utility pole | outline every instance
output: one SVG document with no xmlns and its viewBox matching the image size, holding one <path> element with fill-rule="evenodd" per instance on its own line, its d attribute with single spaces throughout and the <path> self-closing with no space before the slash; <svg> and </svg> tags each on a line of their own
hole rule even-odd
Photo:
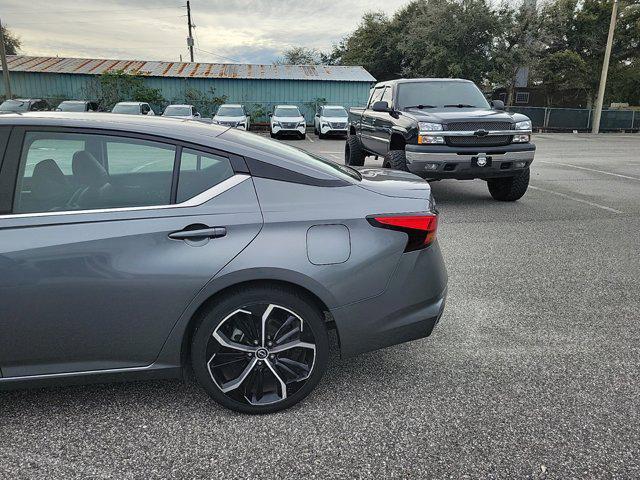
<svg viewBox="0 0 640 480">
<path fill-rule="evenodd" d="M 188 29 L 188 33 L 187 44 L 189 48 L 190 54 L 190 61 L 194 63 L 194 40 L 192 34 L 192 30 L 193 24 L 192 26 L 191 16 L 190 1 L 187 1 L 186 7 L 187 9 Z"/>
<path fill-rule="evenodd" d="M 0 22 L 0 55 L 4 81 L 5 99 L 11 99 L 12 97 L 10 82 L 8 64 L 7 66 L 6 54 L 3 31 L 1 21 Z"/>
<path fill-rule="evenodd" d="M 610 25 L 604 59 L 603 63 L 599 88 L 594 114 L 592 129 L 592 134 L 598 134 L 600 129 L 600 123 L 608 73 L 609 64 L 617 18 L 618 0 L 613 0 L 612 11 Z"/>
</svg>

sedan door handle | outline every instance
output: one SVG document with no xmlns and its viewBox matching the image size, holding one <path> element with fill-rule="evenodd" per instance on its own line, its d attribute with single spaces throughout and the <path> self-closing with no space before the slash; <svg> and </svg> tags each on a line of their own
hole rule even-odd
<svg viewBox="0 0 640 480">
<path fill-rule="evenodd" d="M 225 227 L 213 227 L 209 228 L 190 230 L 184 230 L 176 232 L 169 234 L 169 238 L 177 240 L 195 240 L 209 238 L 218 238 L 226 236 L 227 231 Z"/>
</svg>

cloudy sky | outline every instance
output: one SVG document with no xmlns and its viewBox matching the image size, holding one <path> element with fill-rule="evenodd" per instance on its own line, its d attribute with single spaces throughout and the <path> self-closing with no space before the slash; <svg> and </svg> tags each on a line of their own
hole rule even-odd
<svg viewBox="0 0 640 480">
<path fill-rule="evenodd" d="M 187 26 L 185 0 L 30 0 L 1 0 L 0 20 L 22 39 L 21 53 L 28 55 L 86 57 L 178 61 L 181 54 L 186 61 L 189 54 L 186 46 Z M 364 12 L 372 10 L 392 13 L 408 0 L 191 0 L 193 21 L 196 26 L 196 61 L 211 62 L 271 63 L 288 46 L 303 46 L 326 50 L 354 29 Z"/>
</svg>

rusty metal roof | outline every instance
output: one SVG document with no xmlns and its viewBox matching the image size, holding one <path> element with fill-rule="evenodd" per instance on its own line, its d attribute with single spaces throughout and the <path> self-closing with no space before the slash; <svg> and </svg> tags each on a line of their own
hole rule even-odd
<svg viewBox="0 0 640 480">
<path fill-rule="evenodd" d="M 225 79 L 262 79 L 339 81 L 362 82 L 375 82 L 375 78 L 361 66 L 296 65 L 268 65 L 171 62 L 132 60 L 121 60 L 28 56 L 16 55 L 7 57 L 9 71 L 76 74 L 100 74 L 105 72 L 122 70 L 127 73 L 155 77 L 202 78 Z"/>
</svg>

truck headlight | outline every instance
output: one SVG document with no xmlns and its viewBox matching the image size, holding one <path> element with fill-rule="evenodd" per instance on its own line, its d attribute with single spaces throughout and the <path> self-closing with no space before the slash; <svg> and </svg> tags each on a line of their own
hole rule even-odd
<svg viewBox="0 0 640 480">
<path fill-rule="evenodd" d="M 426 135 L 422 134 L 418 136 L 418 144 L 444 144 L 445 140 L 443 136 Z"/>
<path fill-rule="evenodd" d="M 418 122 L 419 128 L 420 133 L 425 132 L 441 131 L 444 129 L 443 128 L 442 124 L 427 122 Z"/>
<path fill-rule="evenodd" d="M 300 122 L 298 125 L 298 127 L 305 127 L 306 129 L 306 123 L 304 122 Z"/>
<path fill-rule="evenodd" d="M 515 126 L 515 129 L 518 130 L 532 130 L 532 123 L 530 120 L 526 120 L 528 121 L 517 122 Z"/>
</svg>

